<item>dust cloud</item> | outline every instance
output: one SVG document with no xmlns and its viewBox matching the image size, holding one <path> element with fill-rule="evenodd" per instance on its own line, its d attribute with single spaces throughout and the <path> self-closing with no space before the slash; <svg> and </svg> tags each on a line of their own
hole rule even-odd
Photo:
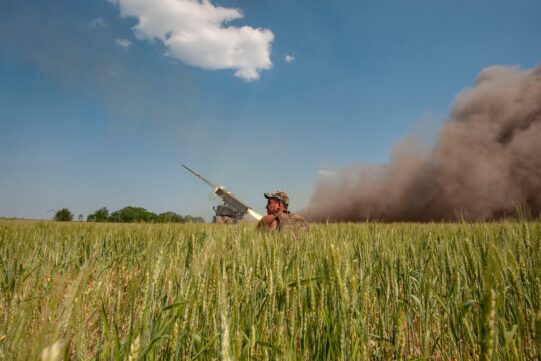
<svg viewBox="0 0 541 361">
<path fill-rule="evenodd" d="M 514 216 L 527 210 L 536 217 L 541 212 L 541 66 L 526 70 L 517 67 L 491 66 L 481 71 L 474 87 L 463 91 L 458 95 L 432 149 L 426 153 L 418 151 L 413 142 L 404 142 L 397 146 L 390 162 L 384 165 L 372 167 L 351 167 L 340 171 L 332 177 L 323 178 L 318 183 L 304 214 L 312 221 L 363 221 L 368 219 L 382 221 L 437 221 L 462 219 L 471 221 L 490 220 Z"/>
</svg>

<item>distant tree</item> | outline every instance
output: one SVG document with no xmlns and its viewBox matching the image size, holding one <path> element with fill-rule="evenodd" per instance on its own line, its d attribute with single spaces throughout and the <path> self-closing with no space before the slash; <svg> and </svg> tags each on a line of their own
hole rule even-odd
<svg viewBox="0 0 541 361">
<path fill-rule="evenodd" d="M 194 217 L 189 215 L 183 216 L 171 211 L 160 213 L 159 215 L 140 207 L 127 206 L 110 214 L 106 207 L 103 207 L 93 213 L 88 215 L 87 220 L 89 222 L 117 222 L 130 223 L 134 222 L 157 223 L 185 223 L 189 222 L 196 223 L 204 223 L 204 219 L 200 217 Z"/>
<path fill-rule="evenodd" d="M 159 223 L 184 223 L 184 217 L 175 213 L 176 212 L 168 211 L 169 212 L 160 213 L 154 222 Z"/>
<path fill-rule="evenodd" d="M 79 214 L 78 217 L 78 221 L 83 221 L 83 217 L 84 219 L 83 214 Z"/>
<path fill-rule="evenodd" d="M 155 213 L 148 211 L 141 207 L 135 207 L 129 206 L 121 209 L 112 213 L 109 218 L 109 222 L 123 222 L 127 223 L 136 222 L 154 222 L 158 217 Z"/>
<path fill-rule="evenodd" d="M 109 219 L 109 212 L 106 207 L 102 207 L 102 208 L 87 216 L 87 221 L 90 222 L 107 222 Z"/>
<path fill-rule="evenodd" d="M 192 223 L 205 223 L 205 220 L 201 217 L 194 217 L 190 215 L 184 216 L 185 222 Z"/>
<path fill-rule="evenodd" d="M 73 220 L 73 215 L 69 209 L 65 208 L 63 208 L 55 213 L 55 215 L 53 219 L 56 221 L 61 221 L 68 222 Z"/>
</svg>

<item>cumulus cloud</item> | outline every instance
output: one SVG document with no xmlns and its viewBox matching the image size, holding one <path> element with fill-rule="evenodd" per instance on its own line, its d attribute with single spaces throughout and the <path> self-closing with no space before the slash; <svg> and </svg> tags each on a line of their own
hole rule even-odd
<svg viewBox="0 0 541 361">
<path fill-rule="evenodd" d="M 335 171 L 328 169 L 321 169 L 317 171 L 317 174 L 324 177 L 333 177 L 337 175 L 336 171 Z"/>
<path fill-rule="evenodd" d="M 94 29 L 106 27 L 107 25 L 103 18 L 99 17 L 89 22 L 89 26 L 88 24 L 89 29 Z"/>
<path fill-rule="evenodd" d="M 295 58 L 294 56 L 290 54 L 286 54 L 284 58 L 284 60 L 288 63 L 294 62 Z"/>
<path fill-rule="evenodd" d="M 131 47 L 132 43 L 132 42 L 127 39 L 115 39 L 115 43 L 119 46 L 125 49 L 129 49 Z"/>
<path fill-rule="evenodd" d="M 275 35 L 269 29 L 253 28 L 249 26 L 234 27 L 229 22 L 240 19 L 244 16 L 239 9 L 227 8 L 213 5 L 209 0 L 110 0 L 117 5 L 122 16 L 136 18 L 138 22 L 133 29 L 138 39 L 157 40 L 165 44 L 169 54 L 179 59 L 186 64 L 206 69 L 236 69 L 235 75 L 249 81 L 258 79 L 261 71 L 273 68 L 270 58 L 271 45 Z"/>
</svg>

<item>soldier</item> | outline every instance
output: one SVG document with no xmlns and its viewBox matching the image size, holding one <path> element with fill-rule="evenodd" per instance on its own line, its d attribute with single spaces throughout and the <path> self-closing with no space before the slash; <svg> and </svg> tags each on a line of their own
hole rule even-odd
<svg viewBox="0 0 541 361">
<path fill-rule="evenodd" d="M 298 231 L 303 231 L 308 229 L 308 224 L 302 216 L 291 213 L 287 210 L 289 203 L 289 198 L 285 192 L 277 191 L 273 193 L 264 193 L 265 198 L 267 198 L 267 215 L 260 220 L 257 225 L 257 230 L 274 230 L 281 231 L 285 230 Z"/>
</svg>

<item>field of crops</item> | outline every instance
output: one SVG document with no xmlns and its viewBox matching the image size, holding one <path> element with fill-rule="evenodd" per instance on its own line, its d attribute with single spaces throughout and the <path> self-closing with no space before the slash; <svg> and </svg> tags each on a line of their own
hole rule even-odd
<svg viewBox="0 0 541 361">
<path fill-rule="evenodd" d="M 508 360 L 541 360 L 541 224 L 537 222 L 508 222 L 485 224 L 315 224 L 302 236 L 257 234 L 251 226 L 56 223 L 48 222 L 0 221 L 0 359 L 13 360 L 65 359 L 150 360 L 361 360 L 365 359 Z"/>
</svg>

